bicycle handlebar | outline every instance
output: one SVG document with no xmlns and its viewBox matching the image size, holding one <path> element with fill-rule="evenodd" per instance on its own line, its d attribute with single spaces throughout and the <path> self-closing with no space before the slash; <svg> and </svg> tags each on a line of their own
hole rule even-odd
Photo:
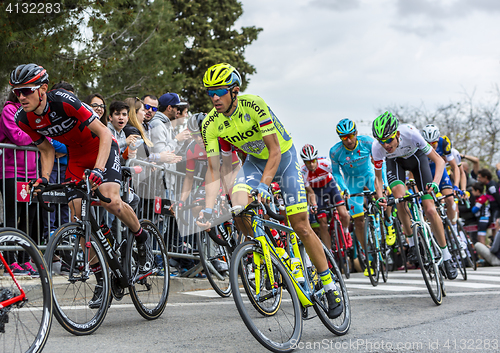
<svg viewBox="0 0 500 353">
<path fill-rule="evenodd" d="M 406 195 L 404 197 L 400 198 L 395 198 L 392 200 L 390 200 L 387 202 L 387 206 L 391 206 L 396 204 L 414 199 L 420 197 L 424 195 L 424 192 L 420 191 L 414 194 Z"/>
<path fill-rule="evenodd" d="M 61 184 L 51 184 L 46 186 L 42 188 L 41 192 L 37 192 L 37 199 L 44 209 L 49 212 L 54 212 L 55 210 L 54 208 L 47 205 L 43 199 L 43 193 L 50 191 L 63 189 L 69 186 L 74 186 L 74 187 L 83 189 L 83 186 L 87 184 L 84 180 L 77 182 L 73 181 L 60 183 Z M 110 203 L 111 199 L 106 197 L 100 192 L 99 188 L 94 190 L 95 195 L 102 201 L 106 203 Z M 90 173 L 89 169 L 85 170 L 85 174 L 87 178 Z"/>
</svg>

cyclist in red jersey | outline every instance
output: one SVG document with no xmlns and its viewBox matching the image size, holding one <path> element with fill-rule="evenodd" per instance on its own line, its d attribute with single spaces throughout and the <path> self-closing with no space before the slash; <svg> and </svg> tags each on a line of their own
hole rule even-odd
<svg viewBox="0 0 500 353">
<path fill-rule="evenodd" d="M 194 141 L 190 144 L 186 153 L 186 174 L 178 204 L 179 211 L 187 199 L 192 189 L 194 175 L 197 164 L 201 169 L 200 175 L 205 176 L 207 168 L 207 156 L 205 146 L 201 134 L 201 124 L 206 115 L 203 113 L 196 113 L 188 121 L 187 126 Z M 232 157 L 232 167 L 233 171 L 231 177 L 228 178 L 228 181 L 233 181 L 240 168 L 240 161 L 234 147 L 229 143 L 224 140 L 219 139 L 220 146 L 222 155 Z M 201 198 L 205 199 L 205 180 L 201 185 L 193 196 L 194 200 Z M 231 192 L 232 183 L 228 182 L 225 187 L 228 194 Z M 202 207 L 192 209 L 194 214 L 198 214 Z"/>
<path fill-rule="evenodd" d="M 120 199 L 121 169 L 119 155 L 119 148 L 110 131 L 99 119 L 93 111 L 70 92 L 63 90 L 53 90 L 48 92 L 48 74 L 44 68 L 35 64 L 24 64 L 18 66 L 11 74 L 10 83 L 22 106 L 16 113 L 16 124 L 32 138 L 40 153 L 42 174 L 40 179 L 42 185 L 47 183 L 54 164 L 55 152 L 54 148 L 46 137 L 50 137 L 66 145 L 68 149 L 68 164 L 66 174 L 67 180 L 82 180 L 85 169 L 91 169 L 89 180 L 94 189 L 98 187 L 103 195 L 111 199 L 110 203 L 102 203 L 103 207 L 118 218 L 134 232 L 139 248 L 139 262 L 142 268 L 148 268 L 147 263 L 152 260 L 152 253 L 147 248 L 148 233 L 142 229 L 136 216 L 131 207 Z M 68 201 L 74 215 L 80 218 L 81 208 L 81 199 L 76 192 L 69 192 Z M 100 271 L 100 266 L 96 259 L 93 269 L 96 274 Z M 36 187 L 40 183 L 36 182 L 32 185 Z"/>
<path fill-rule="evenodd" d="M 305 189 L 308 195 L 308 200 L 312 214 L 318 214 L 309 218 L 312 225 L 319 224 L 319 236 L 327 248 L 331 249 L 331 239 L 328 228 L 328 221 L 327 216 L 324 210 L 318 212 L 317 209 L 325 206 L 326 199 L 332 205 L 336 206 L 345 232 L 348 248 L 352 243 L 348 230 L 350 218 L 336 182 L 332 174 L 332 168 L 330 160 L 323 157 L 318 157 L 318 151 L 312 144 L 306 144 L 301 150 L 300 155 L 305 164 L 300 168 L 304 178 Z"/>
</svg>

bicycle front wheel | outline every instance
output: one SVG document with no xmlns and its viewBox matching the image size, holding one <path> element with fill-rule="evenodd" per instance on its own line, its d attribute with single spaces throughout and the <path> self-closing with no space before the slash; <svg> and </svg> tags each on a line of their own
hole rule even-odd
<svg viewBox="0 0 500 353">
<path fill-rule="evenodd" d="M 32 266 L 39 275 L 16 276 L 15 278 L 9 274 L 7 268 L 4 269 L 4 275 L 0 280 L 0 329 L 0 346 L 3 352 L 23 353 L 28 352 L 41 352 L 48 338 L 52 321 L 52 304 L 51 283 L 45 262 L 36 245 L 27 235 L 17 229 L 3 228 L 0 232 L 0 249 L 6 257 L 0 256 L 0 264 L 8 266 L 7 260 L 10 256 L 14 256 L 14 251 L 9 251 L 9 255 L 3 250 L 7 247 L 16 247 L 18 260 L 22 258 L 31 259 Z M 6 301 L 17 297 L 21 295 L 20 289 L 24 291 L 25 299 L 6 306 Z"/>
<path fill-rule="evenodd" d="M 416 224 L 414 228 L 414 234 L 413 236 L 415 244 L 417 257 L 423 277 L 430 295 L 436 305 L 440 305 L 442 302 L 442 292 L 440 272 L 437 264 L 432 257 L 431 252 L 425 237 L 424 232 L 420 225 Z M 429 242 L 435 241 L 430 237 Z M 432 235 L 428 235 L 432 238 Z"/>
<path fill-rule="evenodd" d="M 250 332 L 265 347 L 274 352 L 291 352 L 300 340 L 302 332 L 302 319 L 301 306 L 294 286 L 285 268 L 275 256 L 271 254 L 271 266 L 274 276 L 274 283 L 270 283 L 266 267 L 261 267 L 260 263 L 266 263 L 261 247 L 253 242 L 245 242 L 237 247 L 231 260 L 230 273 L 231 285 L 233 289 L 233 297 L 239 313 Z M 263 291 L 257 293 L 253 291 L 247 294 L 252 300 L 244 300 L 240 286 L 248 273 L 247 268 L 248 262 L 250 257 L 253 263 L 258 263 L 251 279 L 254 283 L 260 281 L 264 284 Z M 258 302 L 260 307 L 265 307 L 268 302 L 273 309 L 272 314 L 266 316 L 255 310 L 254 302 Z M 279 296 L 279 305 L 276 306 L 276 296 Z M 260 285 L 255 286 L 260 289 Z"/>
<path fill-rule="evenodd" d="M 391 248 L 387 245 L 386 238 L 387 230 L 385 224 L 382 219 L 380 222 L 380 236 L 378 239 L 378 243 L 380 251 L 380 270 L 384 283 L 386 283 L 388 279 L 389 264 L 389 260 L 391 255 Z"/>
<path fill-rule="evenodd" d="M 399 247 L 399 251 L 405 272 L 408 272 L 406 253 L 406 250 L 404 244 L 406 243 L 406 239 L 402 230 L 402 227 L 400 222 L 398 218 L 397 217 L 393 217 L 393 221 L 394 227 L 396 233 L 398 246 Z M 394 264 L 396 263 L 394 260 Z"/>
<path fill-rule="evenodd" d="M 375 230 L 374 222 L 372 217 L 367 216 L 369 217 L 365 217 L 365 237 L 366 255 L 365 262 L 371 284 L 374 286 L 378 285 L 379 276 L 380 262 L 378 242 L 376 238 L 377 236 Z"/>
<path fill-rule="evenodd" d="M 225 246 L 222 246 L 213 241 L 213 239 L 204 231 L 198 232 L 198 243 L 200 259 L 207 278 L 215 291 L 222 297 L 228 297 L 231 293 L 231 287 L 229 277 L 230 256 Z"/>
<path fill-rule="evenodd" d="M 452 259 L 455 263 L 463 279 L 467 281 L 466 262 L 466 258 L 462 256 L 462 251 L 461 246 L 456 234 L 453 229 L 450 220 L 446 219 L 444 228 L 448 242 L 448 247 L 452 257 Z"/>
<path fill-rule="evenodd" d="M 130 248 L 131 252 L 128 257 L 129 271 L 131 275 L 131 282 L 129 289 L 132 301 L 140 315 L 146 319 L 151 320 L 156 319 L 161 316 L 164 311 L 167 304 L 169 289 L 169 282 L 170 278 L 167 253 L 167 250 L 158 228 L 150 220 L 140 220 L 141 227 L 149 233 L 149 238 L 146 245 L 151 255 L 151 267 L 144 273 L 139 272 L 138 263 L 137 247 L 133 243 Z"/>
<path fill-rule="evenodd" d="M 457 222 L 457 227 L 460 235 L 460 233 L 461 233 L 465 235 L 467 248 L 466 255 L 467 255 L 466 260 L 470 267 L 475 271 L 477 270 L 477 261 L 478 257 L 474 245 L 470 239 L 470 236 L 467 231 L 463 228 L 463 224 L 459 219 Z"/>
<path fill-rule="evenodd" d="M 52 273 L 53 288 L 54 312 L 56 318 L 63 328 L 75 335 L 88 335 L 97 330 L 104 320 L 110 303 L 110 277 L 104 251 L 101 244 L 94 234 L 91 234 L 91 246 L 89 253 L 89 259 L 85 259 L 80 246 L 80 241 L 85 239 L 84 231 L 78 223 L 69 223 L 59 227 L 50 240 L 45 255 L 49 273 Z M 102 279 L 97 280 L 92 271 L 86 271 L 87 265 L 95 261 L 96 259 L 101 266 Z"/>
</svg>

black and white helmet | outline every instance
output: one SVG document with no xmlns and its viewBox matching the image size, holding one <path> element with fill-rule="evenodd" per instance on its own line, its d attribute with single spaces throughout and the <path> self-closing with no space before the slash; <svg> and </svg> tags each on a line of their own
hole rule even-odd
<svg viewBox="0 0 500 353">
<path fill-rule="evenodd" d="M 11 72 L 9 84 L 13 86 L 15 85 L 34 84 L 40 84 L 49 82 L 49 76 L 45 69 L 41 66 L 36 64 L 30 63 L 32 64 L 23 64 L 18 66 Z"/>
<path fill-rule="evenodd" d="M 425 140 L 429 143 L 430 143 L 434 142 L 438 140 L 440 136 L 440 132 L 438 127 L 433 124 L 428 124 L 423 128 L 421 133 Z"/>
<path fill-rule="evenodd" d="M 316 159 L 317 159 L 318 153 L 317 149 L 312 145 L 310 144 L 306 144 L 306 146 L 305 144 L 301 150 L 300 155 L 300 157 L 305 161 L 310 161 Z"/>
<path fill-rule="evenodd" d="M 187 123 L 187 127 L 191 133 L 195 134 L 196 133 L 200 133 L 201 131 L 201 126 L 203 121 L 207 114 L 203 113 L 196 113 L 190 117 Z"/>
</svg>

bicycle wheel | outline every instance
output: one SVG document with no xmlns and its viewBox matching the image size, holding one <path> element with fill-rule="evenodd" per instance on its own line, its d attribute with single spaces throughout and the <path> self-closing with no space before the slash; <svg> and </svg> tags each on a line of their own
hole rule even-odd
<svg viewBox="0 0 500 353">
<path fill-rule="evenodd" d="M 240 268 L 242 272 L 240 274 L 240 280 L 248 298 L 256 310 L 263 316 L 271 316 L 276 313 L 281 303 L 282 297 L 282 288 L 278 288 L 278 292 L 274 291 L 270 294 L 268 293 L 270 290 L 270 284 L 268 278 L 266 267 L 264 262 L 262 262 L 257 266 L 253 260 L 253 254 L 249 254 L 244 258 L 242 258 Z M 255 273 L 263 274 L 264 278 L 259 281 L 259 295 L 257 295 L 257 290 L 255 278 Z"/>
<path fill-rule="evenodd" d="M 53 273 L 53 287 L 54 313 L 61 326 L 69 332 L 75 335 L 88 335 L 97 330 L 104 320 L 110 303 L 110 278 L 104 250 L 96 235 L 91 234 L 91 248 L 95 254 L 87 262 L 80 247 L 80 240 L 85 238 L 84 231 L 78 223 L 67 223 L 56 230 L 55 234 L 50 239 L 45 255 L 49 273 Z M 97 259 L 102 268 L 102 281 L 97 281 L 92 271 L 85 271 L 87 263 Z M 74 264 L 72 277 L 70 277 L 70 269 L 73 260 Z"/>
<path fill-rule="evenodd" d="M 442 302 L 442 294 L 440 272 L 436 262 L 433 259 L 422 229 L 420 225 L 416 224 L 414 228 L 414 240 L 417 251 L 416 252 L 417 257 L 423 277 L 430 295 L 436 305 L 440 305 Z M 434 242 L 431 234 L 430 242 Z"/>
<path fill-rule="evenodd" d="M 322 322 L 331 332 L 339 336 L 344 335 L 347 333 L 350 327 L 351 319 L 351 312 L 350 303 L 347 290 L 340 271 L 335 262 L 335 259 L 327 248 L 323 246 L 326 258 L 331 272 L 332 278 L 335 282 L 338 291 L 342 292 L 342 299 L 343 311 L 341 315 L 334 319 L 330 319 L 327 314 L 328 302 L 324 292 L 318 295 L 314 295 L 315 302 L 314 309 Z M 317 270 L 310 261 L 306 263 L 307 270 L 305 274 L 306 281 L 313 292 L 321 291 L 323 286 Z M 302 259 L 306 259 L 306 254 L 303 245 L 300 247 Z"/>
<path fill-rule="evenodd" d="M 139 273 L 137 258 L 137 248 L 135 244 L 135 239 L 130 249 L 131 252 L 128 257 L 129 270 L 131 281 L 129 288 L 132 301 L 136 309 L 143 318 L 150 320 L 156 319 L 161 316 L 164 311 L 167 304 L 169 289 L 169 282 L 170 278 L 167 251 L 162 237 L 157 227 L 150 220 L 141 220 L 140 223 L 142 228 L 149 232 L 150 238 L 146 244 L 150 249 L 153 255 L 152 266 L 146 273 Z"/>
<path fill-rule="evenodd" d="M 474 245 L 470 239 L 470 236 L 467 231 L 464 230 L 462 222 L 458 219 L 457 224 L 457 225 L 459 233 L 461 232 L 465 235 L 467 248 L 466 255 L 467 255 L 466 260 L 467 262 L 473 269 L 475 272 L 477 269 L 477 264 L 478 256 L 476 251 Z"/>
<path fill-rule="evenodd" d="M 199 250 L 200 260 L 207 278 L 215 291 L 222 297 L 227 297 L 231 295 L 231 287 L 229 279 L 229 275 L 230 257 L 229 253 L 224 246 L 221 246 L 214 242 L 212 238 L 204 231 L 198 233 L 198 239 L 197 239 Z"/>
<path fill-rule="evenodd" d="M 388 279 L 388 273 L 389 267 L 388 260 L 390 257 L 391 248 L 387 245 L 386 240 L 386 228 L 383 219 L 380 223 L 380 237 L 378 241 L 380 249 L 380 270 L 384 283 L 386 283 Z"/>
<path fill-rule="evenodd" d="M 453 260 L 458 268 L 463 279 L 467 281 L 466 263 L 466 259 L 462 255 L 461 246 L 456 234 L 453 230 L 451 223 L 447 217 L 445 221 L 445 226 L 444 228 L 448 245 L 449 250 Z"/>
<path fill-rule="evenodd" d="M 402 228 L 401 224 L 398 218 L 397 217 L 393 217 L 393 223 L 394 227 L 397 237 L 397 241 L 399 249 L 399 252 L 401 256 L 401 260 L 402 260 L 405 272 L 408 272 L 406 253 L 406 251 L 403 245 L 407 242 L 406 241 Z"/>
<path fill-rule="evenodd" d="M 332 220 L 333 226 L 332 230 L 332 223 L 330 226 L 331 246 L 335 256 L 340 271 L 346 275 L 346 278 L 349 278 L 349 276 L 346 269 L 348 265 L 346 259 L 345 260 L 346 253 L 342 245 L 341 236 L 339 228 L 337 221 L 334 219 Z"/>
<path fill-rule="evenodd" d="M 0 347 L 3 352 L 23 353 L 28 352 L 42 352 L 50 332 L 52 320 L 52 304 L 51 284 L 46 265 L 35 243 L 24 233 L 16 229 L 8 228 L 2 228 L 0 232 L 0 251 L 7 246 L 18 246 L 18 259 L 27 254 L 31 260 L 32 266 L 38 273 L 40 277 L 32 276 L 11 276 L 5 267 L 3 276 L 0 280 Z M 24 300 L 8 305 L 4 302 L 21 295 L 20 287 L 24 292 L 25 296 Z M 0 265 L 7 266 L 7 260 L 0 256 Z"/>
<path fill-rule="evenodd" d="M 368 216 L 369 217 L 365 217 L 365 241 L 366 251 L 365 264 L 368 269 L 368 273 L 370 281 L 373 286 L 377 286 L 379 278 L 380 260 L 378 243 L 376 238 L 375 229 L 372 217 Z"/>
<path fill-rule="evenodd" d="M 302 332 L 302 319 L 301 306 L 294 286 L 281 262 L 273 255 L 271 255 L 272 268 L 275 275 L 275 284 L 267 281 L 266 290 L 258 295 L 254 294 L 254 298 L 261 306 L 265 306 L 267 301 L 271 301 L 271 306 L 275 306 L 275 295 L 280 295 L 284 300 L 280 299 L 280 303 L 275 309 L 273 314 L 264 316 L 255 310 L 254 304 L 250 301 L 244 299 L 239 288 L 240 284 L 245 281 L 246 266 L 248 262 L 249 254 L 253 257 L 260 255 L 263 261 L 264 256 L 259 245 L 252 242 L 245 242 L 237 247 L 233 255 L 230 268 L 230 278 L 233 291 L 233 297 L 239 313 L 250 332 L 265 347 L 274 352 L 291 352 L 300 340 Z M 257 267 L 255 275 L 261 277 L 262 282 L 266 282 L 267 275 L 265 270 L 261 271 Z"/>
</svg>

